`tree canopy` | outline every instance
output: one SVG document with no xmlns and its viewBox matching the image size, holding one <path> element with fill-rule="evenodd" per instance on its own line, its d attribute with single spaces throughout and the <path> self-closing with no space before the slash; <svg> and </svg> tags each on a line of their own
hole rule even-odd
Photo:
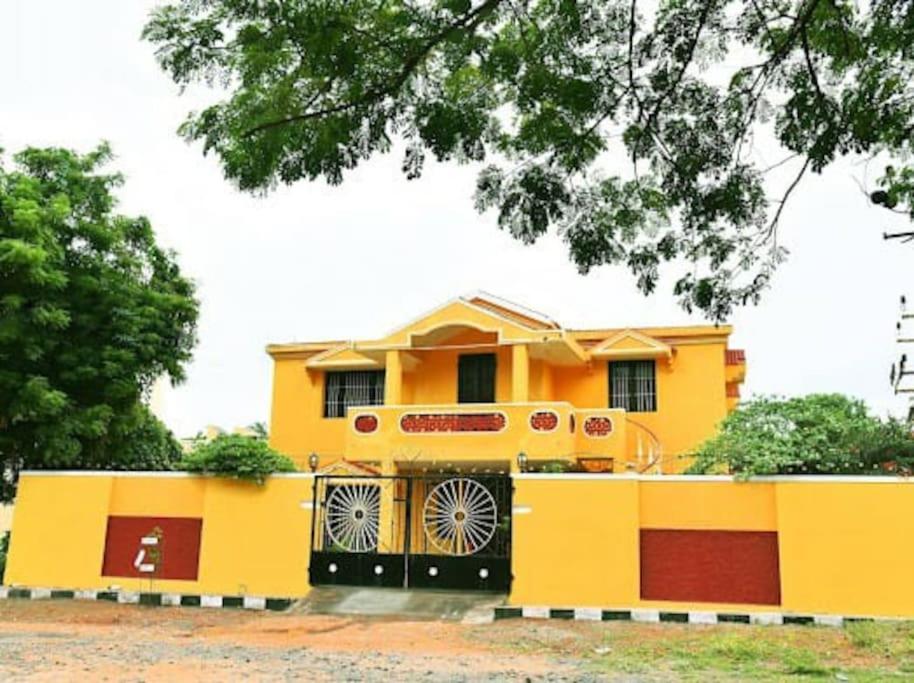
<svg viewBox="0 0 914 683">
<path fill-rule="evenodd" d="M 838 394 L 813 394 L 807 396 L 785 399 L 768 397 L 756 399 L 742 404 L 724 420 L 718 433 L 699 448 L 688 472 L 693 473 L 729 472 L 742 476 L 774 474 L 855 474 L 884 475 L 896 472 L 908 476 L 914 472 L 914 437 L 911 424 L 892 419 L 884 421 L 869 415 L 864 402 Z"/>
<path fill-rule="evenodd" d="M 821 171 L 839 157 L 855 154 L 892 159 L 872 200 L 898 212 L 914 211 L 914 167 L 906 161 L 914 119 L 914 5 L 906 0 L 653 0 L 273 0 L 179 0 L 155 10 L 144 31 L 163 69 L 179 84 L 218 83 L 228 90 L 226 98 L 190 115 L 180 132 L 220 159 L 226 175 L 244 189 L 258 191 L 308 178 L 340 183 L 345 172 L 401 139 L 406 142 L 402 169 L 410 179 L 420 176 L 427 154 L 444 161 L 485 162 L 476 187 L 476 207 L 497 210 L 499 226 L 529 244 L 552 228 L 561 234 L 582 273 L 602 264 L 626 264 L 645 293 L 653 292 L 663 266 L 677 272 L 674 291 L 683 306 L 721 320 L 737 305 L 757 301 L 785 254 L 776 237 L 783 207 L 805 173 Z M 766 166 L 757 153 L 757 140 L 777 141 L 785 158 Z M 791 173 L 782 189 L 767 181 L 775 167 Z"/>
<path fill-rule="evenodd" d="M 192 283 L 181 274 L 173 254 L 159 247 L 148 219 L 117 214 L 114 192 L 122 177 L 102 170 L 112 155 L 104 144 L 85 156 L 65 149 L 27 149 L 15 155 L 12 169 L 0 164 L 0 478 L 4 483 L 3 496 L 11 495 L 10 485 L 21 468 L 127 468 L 164 466 L 174 458 L 172 437 L 140 403 L 157 378 L 168 375 L 174 383 L 184 378 L 183 364 L 190 359 L 195 337 L 198 307 Z M 152 439 L 143 453 L 137 453 L 137 436 Z"/>
</svg>

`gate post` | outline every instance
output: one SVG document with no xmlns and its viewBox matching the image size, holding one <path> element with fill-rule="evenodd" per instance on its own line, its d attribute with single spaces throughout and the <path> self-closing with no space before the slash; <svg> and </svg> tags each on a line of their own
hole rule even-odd
<svg viewBox="0 0 914 683">
<path fill-rule="evenodd" d="M 312 492 L 311 519 L 309 545 L 308 577 L 309 585 L 315 585 L 314 577 L 312 569 L 313 553 L 320 548 L 316 547 L 316 537 L 317 519 L 320 513 L 320 505 L 318 489 L 319 475 L 314 474 L 312 477 Z"/>
<path fill-rule="evenodd" d="M 411 579 L 409 571 L 412 534 L 412 508 L 413 486 L 413 479 L 410 475 L 406 480 L 405 512 L 404 517 L 405 521 L 403 525 L 404 529 L 403 559 L 404 563 L 404 587 L 409 587 Z"/>
<path fill-rule="evenodd" d="M 397 481 L 394 477 L 395 473 L 395 467 L 393 462 L 389 460 L 384 460 L 381 466 L 381 473 L 382 477 L 380 491 L 380 503 L 378 517 L 378 544 L 377 553 L 389 553 L 396 552 L 397 540 L 396 536 L 399 532 L 398 526 L 395 522 L 395 504 Z"/>
</svg>

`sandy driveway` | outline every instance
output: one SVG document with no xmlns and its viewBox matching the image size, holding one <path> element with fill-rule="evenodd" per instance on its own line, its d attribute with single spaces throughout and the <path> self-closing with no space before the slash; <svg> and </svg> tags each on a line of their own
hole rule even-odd
<svg viewBox="0 0 914 683">
<path fill-rule="evenodd" d="M 391 682 L 405 680 L 583 680 L 594 678 L 578 665 L 551 657 L 513 652 L 496 645 L 502 625 L 468 626 L 452 622 L 416 622 L 360 617 L 356 618 L 185 608 L 157 608 L 69 601 L 1 601 L 0 606 L 0 680 L 174 681 L 179 680 L 358 680 Z"/>
</svg>

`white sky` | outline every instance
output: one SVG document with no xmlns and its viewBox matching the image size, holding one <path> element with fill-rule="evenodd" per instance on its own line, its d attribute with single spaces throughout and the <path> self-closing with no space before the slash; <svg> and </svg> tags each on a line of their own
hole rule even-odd
<svg viewBox="0 0 914 683">
<path fill-rule="evenodd" d="M 9 154 L 27 145 L 72 147 L 85 151 L 106 138 L 118 156 L 114 166 L 129 178 L 120 195 L 122 212 L 149 216 L 162 243 L 178 252 L 182 270 L 197 282 L 202 304 L 198 347 L 185 384 L 164 393 L 164 417 L 178 436 L 191 435 L 210 422 L 227 428 L 269 418 L 271 367 L 263 348 L 268 342 L 375 337 L 458 294 L 481 288 L 546 313 L 568 327 L 660 325 L 690 322 L 673 300 L 668 281 L 650 299 L 639 295 L 627 270 L 606 267 L 580 277 L 569 261 L 564 245 L 553 236 L 527 248 L 496 228 L 494 215 L 478 216 L 471 203 L 476 169 L 430 165 L 421 181 L 407 181 L 399 171 L 400 155 L 381 156 L 350 175 L 341 187 L 302 183 L 262 198 L 241 194 L 223 179 L 218 165 L 174 134 L 187 111 L 207 100 L 185 98 L 154 62 L 151 46 L 138 40 L 150 2 L 7 0 L 0 1 L 0 144 Z M 878 412 L 905 410 L 906 402 L 892 395 L 886 376 L 899 350 L 893 339 L 900 293 L 913 294 L 914 246 L 883 242 L 882 230 L 911 229 L 905 219 L 869 205 L 853 179 L 863 177 L 863 167 L 844 162 L 820 176 L 809 176 L 795 193 L 782 219 L 781 242 L 792 252 L 760 306 L 738 311 L 731 345 L 748 350 L 748 375 L 743 397 L 756 393 L 798 394 L 834 390 L 864 398 Z"/>
</svg>

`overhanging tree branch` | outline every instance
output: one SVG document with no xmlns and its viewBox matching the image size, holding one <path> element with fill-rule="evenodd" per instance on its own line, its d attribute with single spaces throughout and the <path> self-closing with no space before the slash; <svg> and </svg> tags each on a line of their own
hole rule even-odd
<svg viewBox="0 0 914 683">
<path fill-rule="evenodd" d="M 388 96 L 395 95 L 420 65 L 436 47 L 455 33 L 462 30 L 474 31 L 490 12 L 494 10 L 503 0 L 486 0 L 482 4 L 471 10 L 432 36 L 412 55 L 405 60 L 400 70 L 390 83 L 369 88 L 362 96 L 324 108 L 262 123 L 244 131 L 243 136 L 247 137 L 269 129 L 341 113 L 378 102 Z"/>
</svg>

